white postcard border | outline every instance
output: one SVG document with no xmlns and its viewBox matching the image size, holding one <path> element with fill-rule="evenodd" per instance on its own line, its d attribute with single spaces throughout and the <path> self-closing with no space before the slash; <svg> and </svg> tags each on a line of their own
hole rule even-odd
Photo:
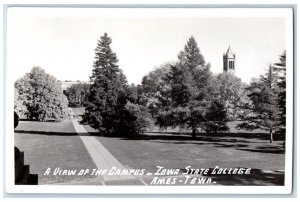
<svg viewBox="0 0 300 202">
<path fill-rule="evenodd" d="M 251 16 L 278 17 L 285 17 L 286 21 L 286 34 L 287 56 L 287 125 L 287 129 L 285 163 L 285 186 L 197 186 L 193 187 L 187 186 L 130 186 L 79 186 L 57 185 L 42 185 L 34 186 L 28 185 L 24 186 L 18 185 L 19 186 L 14 185 L 14 171 L 13 173 L 14 164 L 13 160 L 14 130 L 12 124 L 5 125 L 5 168 L 6 178 L 5 176 L 6 188 L 7 193 L 82 193 L 86 194 L 91 193 L 111 193 L 127 194 L 131 193 L 136 194 L 162 194 L 166 193 L 171 194 L 252 194 L 287 194 L 291 193 L 292 185 L 292 162 L 293 156 L 292 154 L 293 148 L 293 91 L 293 16 L 292 9 L 287 8 L 285 9 L 277 8 L 271 9 L 261 8 L 253 9 L 247 8 L 233 9 L 207 9 L 210 11 L 204 11 L 204 8 L 186 9 L 179 9 L 172 9 L 171 13 L 175 16 L 177 11 L 181 14 L 184 10 L 189 16 L 196 10 L 201 9 L 201 11 L 207 12 L 209 17 L 216 16 L 222 16 L 222 14 L 226 16 L 247 17 Z M 5 111 L 7 123 L 13 123 L 13 117 L 11 112 L 13 111 L 13 81 L 11 77 L 13 73 L 17 69 L 9 69 L 9 63 L 6 69 L 6 98 L 5 96 L 6 106 Z M 162 15 L 166 15 L 168 9 L 163 9 Z M 215 11 L 213 15 L 208 14 L 213 10 Z M 147 11 L 144 15 L 152 15 Z M 109 12 L 114 7 L 109 9 L 105 9 Z M 152 12 L 156 8 L 151 8 Z M 145 12 L 142 8 L 139 10 Z M 277 11 L 274 13 L 269 11 Z M 10 47 L 8 43 L 6 47 Z"/>
</svg>

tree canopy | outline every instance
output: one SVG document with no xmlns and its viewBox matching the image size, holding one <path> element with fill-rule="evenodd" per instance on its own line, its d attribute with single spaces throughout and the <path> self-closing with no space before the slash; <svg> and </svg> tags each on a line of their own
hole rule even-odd
<svg viewBox="0 0 300 202">
<path fill-rule="evenodd" d="M 201 126 L 205 120 L 205 114 L 209 107 L 209 95 L 210 81 L 212 74 L 210 71 L 210 64 L 207 65 L 193 36 L 191 36 L 184 48 L 185 49 L 178 54 L 178 61 L 174 64 L 170 65 L 168 70 L 161 79 L 165 87 L 165 91 L 159 93 L 164 97 L 157 106 L 164 106 L 159 108 L 156 117 L 157 124 L 163 128 L 168 126 L 175 127 L 185 127 L 193 129 L 193 137 L 195 137 L 197 128 Z M 168 101 L 163 104 L 162 101 Z"/>
<path fill-rule="evenodd" d="M 15 82 L 15 88 L 17 89 L 17 93 L 15 95 L 15 107 L 20 114 L 26 116 L 31 120 L 35 119 L 41 121 L 53 120 L 58 121 L 62 120 L 66 114 L 66 109 L 68 105 L 68 101 L 63 92 L 61 88 L 61 84 L 55 77 L 48 74 L 42 68 L 38 67 L 33 67 L 31 71 Z"/>
<path fill-rule="evenodd" d="M 89 101 L 88 100 L 89 92 L 90 85 L 85 83 L 77 83 L 79 84 L 74 84 L 68 88 L 66 89 L 65 94 L 67 97 L 69 102 L 69 106 L 72 107 L 80 107 L 84 106 L 85 102 Z"/>
<path fill-rule="evenodd" d="M 212 82 L 213 82 L 213 89 L 211 92 L 211 97 L 212 95 L 214 100 L 218 100 L 220 104 L 224 105 L 227 115 L 229 120 L 233 121 L 237 120 L 240 113 L 241 113 L 241 109 L 239 107 L 241 104 L 249 101 L 249 98 L 247 96 L 247 84 L 243 83 L 241 79 L 235 75 L 229 72 L 224 72 L 215 76 L 215 77 Z"/>
<path fill-rule="evenodd" d="M 275 63 L 274 66 L 274 70 L 277 77 L 277 81 L 279 90 L 278 96 L 279 114 L 279 123 L 282 128 L 285 128 L 286 122 L 286 52 L 285 50 L 281 56 L 280 54 L 279 61 L 280 62 Z"/>
<path fill-rule="evenodd" d="M 134 95 L 135 87 L 128 85 L 125 75 L 122 72 L 118 65 L 118 60 L 116 54 L 112 50 L 110 46 L 112 42 L 111 38 L 105 33 L 98 41 L 95 51 L 95 59 L 92 72 L 90 91 L 83 121 L 88 122 L 90 126 L 106 134 L 116 133 L 121 134 L 133 133 L 141 131 L 144 126 L 142 125 L 148 123 L 139 120 L 144 117 L 132 113 L 141 110 L 140 106 L 134 104 L 129 101 L 135 101 Z M 139 125 L 134 122 L 139 121 Z"/>
<path fill-rule="evenodd" d="M 278 86 L 275 79 L 273 69 L 274 71 L 274 67 L 270 65 L 268 70 L 265 74 L 260 76 L 259 80 L 255 80 L 251 82 L 248 88 L 249 92 L 248 96 L 251 102 L 244 103 L 242 107 L 244 109 L 244 113 L 240 115 L 244 123 L 238 124 L 238 128 L 248 129 L 246 130 L 260 129 L 269 131 L 270 135 L 270 142 L 273 142 L 273 134 L 276 129 L 278 129 L 278 118 L 279 114 L 278 97 Z"/>
</svg>

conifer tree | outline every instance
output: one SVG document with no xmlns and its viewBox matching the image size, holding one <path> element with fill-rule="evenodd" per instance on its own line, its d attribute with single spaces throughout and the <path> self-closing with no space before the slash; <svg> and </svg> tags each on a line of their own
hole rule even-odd
<svg viewBox="0 0 300 202">
<path fill-rule="evenodd" d="M 110 46 L 112 42 L 111 38 L 105 33 L 98 41 L 97 46 L 95 50 L 95 59 L 92 72 L 92 76 L 90 78 L 92 83 L 90 88 L 90 92 L 87 104 L 86 111 L 84 115 L 84 121 L 88 122 L 92 127 L 100 131 L 108 133 L 115 132 L 120 124 L 121 111 L 124 109 L 126 104 L 125 91 L 128 85 L 125 77 L 120 69 L 119 69 L 117 56 L 112 50 Z"/>
<path fill-rule="evenodd" d="M 281 127 L 285 128 L 286 122 L 286 51 L 284 51 L 282 55 L 281 54 L 279 59 L 280 61 L 274 64 L 274 70 L 277 74 L 277 78 L 279 90 L 278 96 L 279 114 L 279 123 Z"/>
<path fill-rule="evenodd" d="M 164 78 L 166 85 L 170 87 L 170 93 L 165 94 L 170 96 L 170 104 L 168 108 L 162 109 L 158 112 L 157 123 L 162 127 L 170 126 L 174 127 L 178 126 L 183 127 L 187 127 L 192 129 L 192 137 L 195 138 L 197 129 L 199 127 L 205 122 L 205 114 L 209 107 L 209 82 L 211 78 L 210 65 L 206 63 L 193 36 L 191 36 L 184 48 L 185 49 L 178 54 L 178 61 L 175 65 L 171 65 L 170 70 Z"/>
<path fill-rule="evenodd" d="M 259 81 L 252 81 L 248 89 L 250 93 L 248 95 L 250 102 L 243 104 L 244 113 L 240 115 L 243 122 L 236 127 L 249 130 L 260 129 L 269 131 L 269 139 L 271 144 L 273 141 L 273 134 L 278 127 L 278 117 L 279 113 L 278 98 L 278 86 L 276 82 L 276 78 L 274 72 L 274 67 L 270 65 L 268 70 L 265 75 L 261 75 Z"/>
<path fill-rule="evenodd" d="M 207 132 L 214 131 L 215 133 L 215 134 L 219 131 L 228 131 L 229 129 L 229 127 L 227 125 L 228 118 L 228 114 L 226 111 L 225 105 L 224 102 L 215 100 L 216 101 L 211 102 L 211 104 L 209 108 L 207 113 L 206 113 L 205 117 L 207 121 L 205 123 L 205 128 L 204 128 Z"/>
</svg>

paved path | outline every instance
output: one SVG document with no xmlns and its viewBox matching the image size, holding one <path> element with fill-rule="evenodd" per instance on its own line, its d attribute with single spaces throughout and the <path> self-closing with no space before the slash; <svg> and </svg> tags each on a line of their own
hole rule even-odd
<svg viewBox="0 0 300 202">
<path fill-rule="evenodd" d="M 122 165 L 104 146 L 94 137 L 89 135 L 89 134 L 82 125 L 79 124 L 77 119 L 72 116 L 71 119 L 75 129 L 82 141 L 90 155 L 92 159 L 97 167 L 97 169 L 102 170 L 107 169 L 108 171 L 112 169 L 114 167 L 121 170 L 126 170 L 125 166 Z M 129 185 L 127 184 L 134 185 L 147 185 L 141 179 L 137 179 L 135 176 L 131 175 L 111 175 L 106 174 L 102 175 L 104 179 L 104 184 L 125 185 Z"/>
</svg>

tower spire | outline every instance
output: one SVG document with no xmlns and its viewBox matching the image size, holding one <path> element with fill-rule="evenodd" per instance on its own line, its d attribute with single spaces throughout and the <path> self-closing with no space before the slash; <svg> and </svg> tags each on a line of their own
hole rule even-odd
<svg viewBox="0 0 300 202">
<path fill-rule="evenodd" d="M 235 54 L 231 49 L 230 44 L 226 52 L 226 53 L 223 54 L 223 72 L 233 72 L 234 74 L 235 70 L 235 58 L 236 60 Z"/>
</svg>

